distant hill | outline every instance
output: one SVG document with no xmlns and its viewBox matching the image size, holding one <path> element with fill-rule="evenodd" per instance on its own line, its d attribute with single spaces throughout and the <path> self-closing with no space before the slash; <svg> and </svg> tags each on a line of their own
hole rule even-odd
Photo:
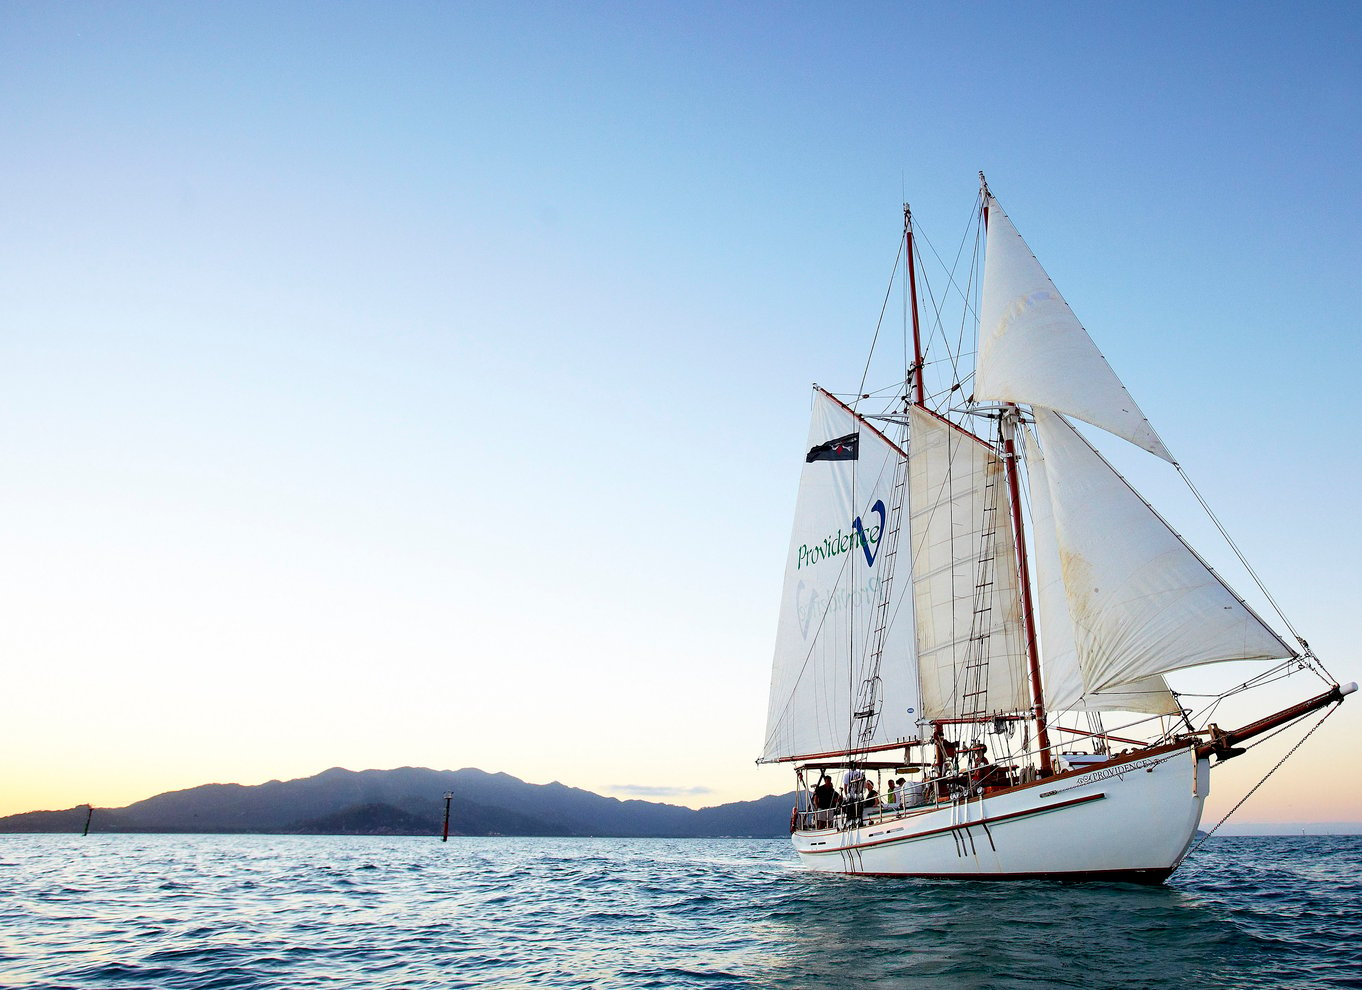
<svg viewBox="0 0 1362 990">
<path fill-rule="evenodd" d="M 334 767 L 312 777 L 254 785 L 212 784 L 160 794 L 120 809 L 96 809 L 90 831 L 103 833 L 130 832 L 437 835 L 442 825 L 445 791 L 454 794 L 450 823 L 451 835 L 486 835 L 656 837 L 785 836 L 793 795 L 776 796 L 697 810 L 661 803 L 610 798 L 558 783 L 534 785 L 504 773 L 488 773 L 474 768 L 446 771 L 406 767 L 401 769 L 354 771 Z M 0 818 L 0 833 L 81 831 L 87 814 L 83 806 L 59 811 L 36 811 Z"/>
</svg>

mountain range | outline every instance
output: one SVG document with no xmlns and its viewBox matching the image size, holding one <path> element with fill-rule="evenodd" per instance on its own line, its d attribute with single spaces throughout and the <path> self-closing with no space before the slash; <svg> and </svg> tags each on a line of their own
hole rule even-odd
<svg viewBox="0 0 1362 990">
<path fill-rule="evenodd" d="M 354 771 L 334 767 L 312 777 L 254 785 L 210 784 L 161 794 L 120 808 L 96 808 L 90 818 L 91 832 L 128 833 L 135 832 L 426 835 L 441 833 L 445 793 L 452 793 L 450 835 L 669 837 L 774 836 L 786 834 L 792 793 L 696 810 L 657 802 L 615 799 L 558 783 L 534 785 L 509 775 L 468 768 L 455 771 L 407 767 L 399 769 Z M 0 833 L 82 831 L 89 811 L 84 805 L 60 811 L 34 811 L 0 818 Z"/>
</svg>

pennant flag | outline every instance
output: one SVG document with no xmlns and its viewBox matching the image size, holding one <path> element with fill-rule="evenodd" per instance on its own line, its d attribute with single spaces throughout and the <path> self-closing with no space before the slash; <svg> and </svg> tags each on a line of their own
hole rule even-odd
<svg viewBox="0 0 1362 990">
<path fill-rule="evenodd" d="M 812 448 L 806 456 L 806 463 L 821 460 L 829 460 L 836 461 L 857 459 L 859 434 L 853 433 L 846 436 L 828 441 Z"/>
</svg>

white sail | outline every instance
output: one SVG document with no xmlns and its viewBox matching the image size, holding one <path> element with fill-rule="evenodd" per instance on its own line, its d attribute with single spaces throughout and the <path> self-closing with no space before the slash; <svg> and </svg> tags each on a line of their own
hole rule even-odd
<svg viewBox="0 0 1362 990">
<path fill-rule="evenodd" d="M 839 460 L 847 451 L 825 450 L 830 459 L 807 460 L 802 472 L 778 626 L 763 761 L 843 752 L 859 746 L 876 746 L 916 737 L 919 702 L 912 643 L 911 582 L 906 566 L 885 586 L 887 527 L 893 519 L 895 479 L 903 455 L 900 450 L 834 398 L 816 390 L 809 439 L 810 450 L 855 436 L 856 458 Z M 867 678 L 873 677 L 874 621 L 884 594 L 890 595 L 883 613 L 888 618 L 874 698 L 881 700 L 874 732 L 863 740 L 859 732 L 865 721 L 853 717 Z"/>
<path fill-rule="evenodd" d="M 1042 657 L 1044 700 L 1048 711 L 1105 711 L 1114 710 L 1155 714 L 1175 714 L 1179 706 L 1160 673 L 1105 691 L 1093 691 L 1086 685 L 1080 668 L 1078 649 L 1064 585 L 1050 492 L 1043 454 L 1028 430 L 1021 429 L 1031 497 L 1031 530 L 1036 595 Z"/>
<path fill-rule="evenodd" d="M 1036 428 L 1044 455 L 1059 560 L 1081 669 L 1087 689 L 1102 692 L 1118 686 L 1128 687 L 1150 675 L 1217 661 L 1285 657 L 1293 653 L 1062 417 L 1045 408 L 1034 408 Z"/>
<path fill-rule="evenodd" d="M 1003 463 L 996 453 L 981 441 L 915 405 L 910 412 L 909 503 L 919 674 L 924 715 L 928 718 L 947 718 L 1029 708 L 1027 667 L 1021 623 L 1015 544 L 1008 508 Z"/>
<path fill-rule="evenodd" d="M 1172 462 L 1172 457 L 996 200 L 989 196 L 985 266 L 980 307 L 979 351 L 974 384 L 974 398 L 1045 406 L 1100 427 Z"/>
</svg>

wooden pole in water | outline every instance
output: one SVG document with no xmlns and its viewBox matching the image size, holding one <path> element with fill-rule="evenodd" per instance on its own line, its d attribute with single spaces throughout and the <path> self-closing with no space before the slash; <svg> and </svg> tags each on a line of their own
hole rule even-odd
<svg viewBox="0 0 1362 990">
<path fill-rule="evenodd" d="M 87 817 L 82 834 L 83 837 L 88 835 L 93 812 L 93 805 L 87 805 Z"/>
<path fill-rule="evenodd" d="M 449 827 L 450 807 L 453 795 L 451 791 L 444 794 L 445 805 L 442 842 L 448 842 Z"/>
</svg>

